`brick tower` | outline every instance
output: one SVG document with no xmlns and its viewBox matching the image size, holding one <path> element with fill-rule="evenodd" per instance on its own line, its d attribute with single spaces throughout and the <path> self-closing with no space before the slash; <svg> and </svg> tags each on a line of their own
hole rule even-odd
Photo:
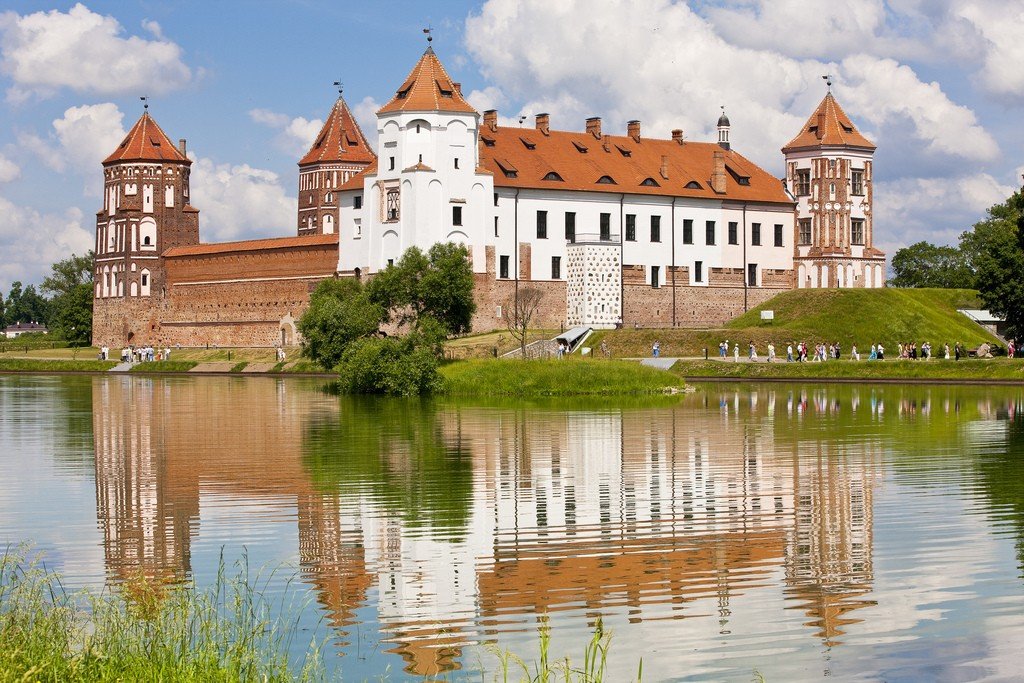
<svg viewBox="0 0 1024 683">
<path fill-rule="evenodd" d="M 319 134 L 307 154 L 298 162 L 299 168 L 298 208 L 297 227 L 299 235 L 336 233 L 339 217 L 339 199 L 337 189 L 351 177 L 371 164 L 377 159 L 343 98 L 340 94 Z"/>
<path fill-rule="evenodd" d="M 104 208 L 97 213 L 94 270 L 95 283 L 94 304 L 95 322 L 115 326 L 105 330 L 102 336 L 94 323 L 94 337 L 132 343 L 136 331 L 130 321 L 141 322 L 131 311 L 155 311 L 154 299 L 163 297 L 165 281 L 162 254 L 171 247 L 199 244 L 198 210 L 189 205 L 189 177 L 191 161 L 186 157 L 184 139 L 175 146 L 149 114 L 147 109 L 115 150 L 104 161 Z"/>
<path fill-rule="evenodd" d="M 876 146 L 859 132 L 836 100 L 830 90 L 800 131 L 782 150 L 785 156 L 787 185 L 797 198 L 794 267 L 798 288 L 871 288 L 884 286 L 885 254 L 873 247 L 872 178 L 872 160 Z"/>
</svg>

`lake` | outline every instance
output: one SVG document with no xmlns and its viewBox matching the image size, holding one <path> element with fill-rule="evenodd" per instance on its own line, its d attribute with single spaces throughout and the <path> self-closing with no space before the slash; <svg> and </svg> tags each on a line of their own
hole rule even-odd
<svg viewBox="0 0 1024 683">
<path fill-rule="evenodd" d="M 607 681 L 631 681 L 642 658 L 644 681 L 750 681 L 759 673 L 767 680 L 1021 680 L 1020 647 L 1024 634 L 1024 387 L 700 384 L 686 396 L 633 399 L 468 402 L 339 398 L 322 392 L 318 380 L 262 377 L 0 376 L 0 545 L 31 541 L 71 589 L 109 587 L 138 574 L 168 580 L 214 581 L 221 557 L 232 567 L 244 560 L 261 589 L 295 609 L 302 650 L 312 637 L 326 640 L 325 657 L 333 675 L 342 679 L 476 680 L 499 667 L 495 649 L 535 661 L 542 622 L 552 627 L 551 653 L 580 663 L 598 618 L 612 634 Z"/>
</svg>

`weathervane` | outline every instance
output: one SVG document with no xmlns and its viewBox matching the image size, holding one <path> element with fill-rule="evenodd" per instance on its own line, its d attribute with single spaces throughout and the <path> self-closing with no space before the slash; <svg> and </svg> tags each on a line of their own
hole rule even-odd
<svg viewBox="0 0 1024 683">
<path fill-rule="evenodd" d="M 520 127 L 522 126 L 524 122 L 527 118 L 527 115 L 521 115 L 518 120 Z"/>
<path fill-rule="evenodd" d="M 342 95 L 343 91 L 343 83 L 339 81 L 335 81 L 334 80 L 333 85 L 337 87 L 339 95 L 340 96 Z"/>
<path fill-rule="evenodd" d="M 822 76 L 822 79 L 825 80 L 828 87 L 828 92 L 831 93 L 831 87 L 833 83 L 831 74 L 827 74 Z"/>
<path fill-rule="evenodd" d="M 149 97 L 147 96 L 140 96 L 140 100 L 144 102 L 144 110 L 148 110 L 148 103 Z"/>
<path fill-rule="evenodd" d="M 429 48 L 431 41 L 432 43 L 432 28 L 428 25 L 429 26 L 423 29 L 423 33 L 427 35 L 427 38 L 428 46 Z"/>
</svg>

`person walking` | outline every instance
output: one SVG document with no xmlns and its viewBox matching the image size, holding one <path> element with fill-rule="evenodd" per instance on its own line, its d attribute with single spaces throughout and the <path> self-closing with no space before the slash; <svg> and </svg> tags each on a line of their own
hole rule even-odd
<svg viewBox="0 0 1024 683">
<path fill-rule="evenodd" d="M 856 344 L 854 343 L 851 348 L 851 357 L 856 361 L 860 361 L 860 356 L 858 352 Z"/>
<path fill-rule="evenodd" d="M 735 342 L 734 345 L 733 349 L 734 361 L 738 363 L 739 357 L 739 347 L 738 342 Z"/>
<path fill-rule="evenodd" d="M 775 361 L 776 353 L 774 344 L 770 341 L 767 346 L 767 362 L 771 363 Z"/>
<path fill-rule="evenodd" d="M 655 341 L 652 346 L 652 353 L 654 358 L 658 358 L 660 354 L 660 341 Z"/>
<path fill-rule="evenodd" d="M 793 346 L 791 342 L 787 346 L 787 362 L 789 363 L 794 362 L 793 351 Z"/>
<path fill-rule="evenodd" d="M 884 360 L 884 348 L 883 346 L 880 342 L 877 346 L 877 360 Z"/>
</svg>

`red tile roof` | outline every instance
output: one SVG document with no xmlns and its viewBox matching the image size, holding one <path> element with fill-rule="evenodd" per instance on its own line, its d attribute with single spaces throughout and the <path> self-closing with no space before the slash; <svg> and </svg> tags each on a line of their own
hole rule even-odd
<svg viewBox="0 0 1024 683">
<path fill-rule="evenodd" d="M 377 172 L 378 165 L 375 159 L 371 164 L 357 173 L 352 175 L 348 180 L 341 185 L 338 189 L 342 191 L 349 190 L 362 190 L 364 187 L 364 180 L 366 175 L 373 174 Z"/>
<path fill-rule="evenodd" d="M 120 144 L 103 162 L 104 165 L 118 162 L 133 161 L 146 161 L 163 162 L 168 161 L 191 164 L 187 158 L 161 129 L 146 110 Z"/>
<path fill-rule="evenodd" d="M 274 238 L 218 243 L 214 244 L 202 244 L 170 248 L 162 256 L 170 258 L 236 252 L 245 252 L 278 249 L 338 245 L 339 238 L 337 234 L 316 234 L 310 235 Z"/>
<path fill-rule="evenodd" d="M 829 92 L 814 111 L 797 136 L 782 149 L 783 153 L 822 146 L 839 146 L 854 147 L 873 150 L 877 147 L 859 132 L 831 93 Z"/>
<path fill-rule="evenodd" d="M 464 99 L 458 86 L 450 78 L 432 48 L 428 48 L 397 91 L 395 96 L 379 110 L 377 114 L 401 111 L 436 111 L 466 113 L 477 113 L 475 109 Z"/>
<path fill-rule="evenodd" d="M 308 152 L 298 163 L 300 167 L 313 164 L 336 162 L 345 162 L 369 164 L 376 159 L 375 155 L 343 98 L 339 96 L 320 132 Z"/>
<path fill-rule="evenodd" d="M 678 142 L 674 140 L 605 135 L 599 139 L 592 134 L 583 132 L 550 131 L 546 136 L 539 130 L 514 127 L 499 127 L 495 130 L 483 126 L 480 133 L 480 164 L 494 175 L 494 187 L 533 188 L 707 198 L 793 204 L 780 180 L 733 150 L 725 150 L 713 143 Z M 721 152 L 726 166 L 726 193 L 714 193 L 711 183 L 715 152 Z"/>
</svg>

